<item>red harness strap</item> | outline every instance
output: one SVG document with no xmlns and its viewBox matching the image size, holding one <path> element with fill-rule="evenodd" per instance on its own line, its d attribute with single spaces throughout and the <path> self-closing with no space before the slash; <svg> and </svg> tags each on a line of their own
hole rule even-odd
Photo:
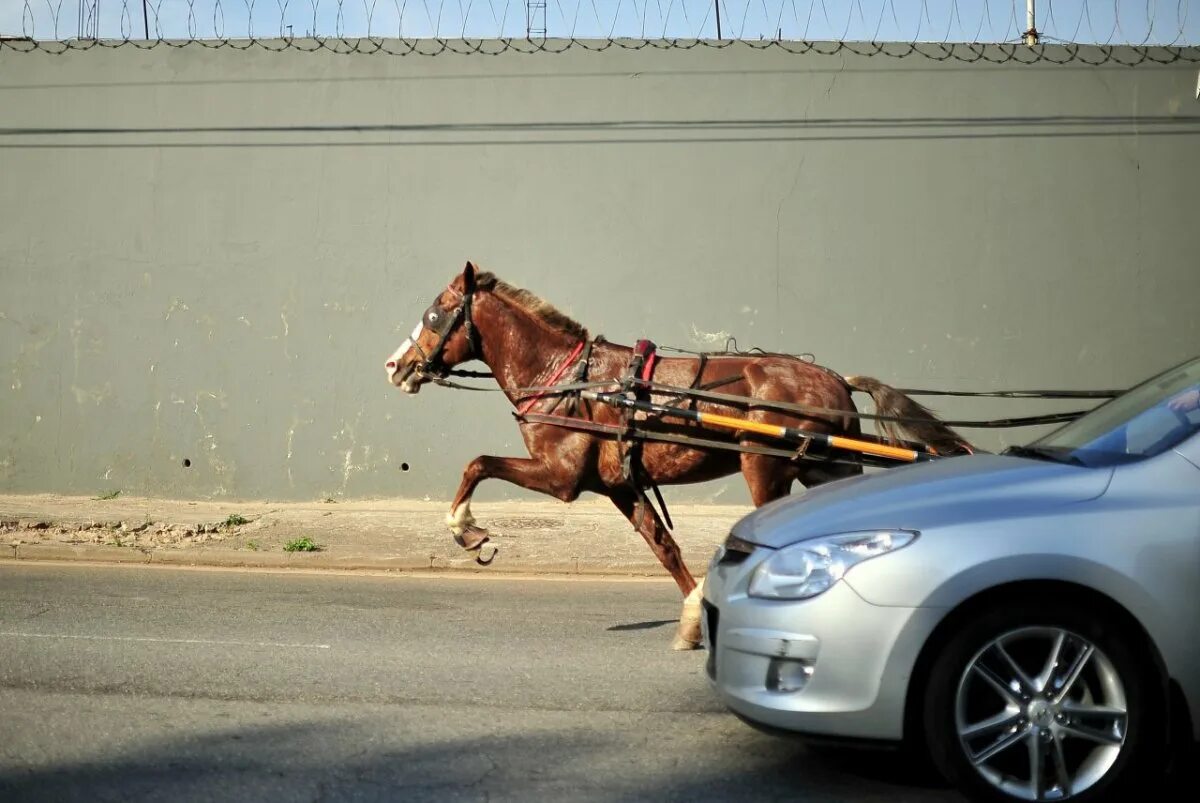
<svg viewBox="0 0 1200 803">
<path fill-rule="evenodd" d="M 651 340 L 639 339 L 634 346 L 628 374 L 631 378 L 639 380 L 643 383 L 648 383 L 652 380 L 656 363 L 658 359 L 656 346 Z M 639 396 L 644 395 L 644 388 L 636 391 Z"/>
<path fill-rule="evenodd" d="M 646 357 L 642 369 L 640 378 L 643 382 L 648 383 L 652 381 L 655 367 L 658 357 L 657 351 L 651 351 Z"/>
<path fill-rule="evenodd" d="M 556 384 L 566 371 L 575 361 L 579 357 L 585 346 L 585 342 L 581 341 L 575 348 L 569 356 L 544 384 L 548 386 Z M 523 416 L 542 398 L 549 392 L 544 390 L 525 400 L 518 409 L 518 416 Z"/>
</svg>

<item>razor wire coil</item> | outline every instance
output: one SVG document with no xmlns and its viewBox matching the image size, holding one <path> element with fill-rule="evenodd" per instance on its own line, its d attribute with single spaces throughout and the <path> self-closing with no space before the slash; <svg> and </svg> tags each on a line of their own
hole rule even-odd
<svg viewBox="0 0 1200 803">
<path fill-rule="evenodd" d="M 800 54 L 877 56 L 971 63 L 1065 63 L 1136 65 L 1200 61 L 1200 0 L 1039 0 L 1038 44 L 1026 44 L 1025 0 L 785 0 L 582 0 L 546 0 L 544 29 L 532 36 L 529 17 L 517 0 L 267 0 L 0 0 L 0 49 L 57 54 L 101 48 L 185 48 L 382 54 L 394 56 L 497 55 L 504 53 L 562 53 L 569 50 L 722 49 L 735 45 Z M 725 21 L 719 36 L 715 23 Z"/>
</svg>

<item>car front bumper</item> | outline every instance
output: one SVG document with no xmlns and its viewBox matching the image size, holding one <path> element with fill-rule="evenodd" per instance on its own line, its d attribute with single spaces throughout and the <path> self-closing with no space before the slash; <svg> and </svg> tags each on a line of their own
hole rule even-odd
<svg viewBox="0 0 1200 803">
<path fill-rule="evenodd" d="M 746 719 L 775 728 L 834 737 L 893 740 L 903 738 L 905 702 L 918 653 L 944 612 L 939 609 L 874 606 L 864 600 L 845 579 L 817 597 L 794 602 L 751 598 L 745 592 L 751 570 L 766 555 L 756 555 L 739 566 L 712 565 L 705 583 L 703 628 L 705 645 L 709 651 L 708 674 L 725 705 Z"/>
</svg>

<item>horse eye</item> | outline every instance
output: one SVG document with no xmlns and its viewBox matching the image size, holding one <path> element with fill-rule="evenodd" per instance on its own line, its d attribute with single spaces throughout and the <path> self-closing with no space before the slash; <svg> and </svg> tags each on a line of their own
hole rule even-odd
<svg viewBox="0 0 1200 803">
<path fill-rule="evenodd" d="M 439 315 L 435 312 L 431 311 L 428 315 L 428 320 L 432 323 L 437 322 Z"/>
</svg>

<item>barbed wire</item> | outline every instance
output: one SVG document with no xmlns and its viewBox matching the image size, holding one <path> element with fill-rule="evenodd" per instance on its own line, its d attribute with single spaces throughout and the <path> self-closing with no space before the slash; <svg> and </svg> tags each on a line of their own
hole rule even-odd
<svg viewBox="0 0 1200 803">
<path fill-rule="evenodd" d="M 55 53 L 99 47 L 187 47 L 283 50 L 323 50 L 345 53 L 431 56 L 448 52 L 495 55 L 507 51 L 556 53 L 571 49 L 723 48 L 737 42 L 759 49 L 777 48 L 792 53 L 841 53 L 901 58 L 914 55 L 941 61 L 1118 63 L 1128 65 L 1200 60 L 1200 0 L 1039 0 L 1032 30 L 1026 16 L 1026 0 L 652 0 L 545 0 L 539 21 L 524 0 L 41 0 L 0 0 L 0 48 Z"/>
</svg>

